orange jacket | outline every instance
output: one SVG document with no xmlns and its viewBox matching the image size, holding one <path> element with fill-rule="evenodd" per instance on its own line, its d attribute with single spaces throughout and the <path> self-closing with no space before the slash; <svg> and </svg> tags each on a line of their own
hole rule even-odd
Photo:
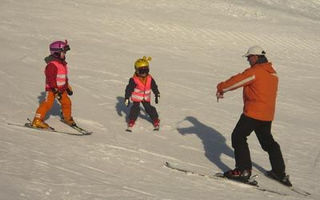
<svg viewBox="0 0 320 200">
<path fill-rule="evenodd" d="M 223 93 L 233 90 L 243 86 L 243 98 L 244 104 L 243 113 L 247 116 L 258 120 L 267 121 L 272 121 L 274 118 L 276 100 L 278 84 L 278 78 L 276 72 L 273 68 L 271 63 L 267 63 L 257 64 L 247 69 L 243 72 L 236 75 L 225 81 L 218 84 L 217 87 L 218 92 Z"/>
</svg>

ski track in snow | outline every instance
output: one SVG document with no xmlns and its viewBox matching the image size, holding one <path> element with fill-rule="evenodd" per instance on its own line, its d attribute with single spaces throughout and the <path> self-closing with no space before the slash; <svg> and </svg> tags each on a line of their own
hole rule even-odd
<svg viewBox="0 0 320 200">
<path fill-rule="evenodd" d="M 145 21 L 138 21 L 135 19 L 133 19 L 126 21 L 119 19 L 119 21 L 113 21 L 112 26 L 121 28 L 126 27 L 130 30 L 136 30 L 131 25 L 142 27 L 142 30 L 153 30 L 156 34 L 149 38 L 143 34 L 132 32 L 138 37 L 144 37 L 143 40 L 152 40 L 154 36 L 162 39 L 166 35 L 166 40 L 168 39 L 172 41 L 176 44 L 182 45 L 187 41 L 192 44 L 198 44 L 203 41 L 207 41 L 208 43 L 203 45 L 208 46 L 215 45 L 216 43 L 223 44 L 229 44 L 233 41 L 241 46 L 244 46 L 249 43 L 260 44 L 266 44 L 269 46 L 277 46 L 277 50 L 283 54 L 288 49 L 295 49 L 301 52 L 308 50 L 310 57 L 317 57 L 318 53 L 318 48 L 314 44 L 314 40 L 310 38 L 302 38 L 298 32 L 293 33 L 289 38 L 287 33 L 282 35 L 276 34 L 271 33 L 273 32 L 263 33 L 251 33 L 238 31 L 216 30 L 212 30 L 204 28 L 197 28 L 185 26 L 180 26 L 176 24 L 156 24 L 152 22 Z M 302 54 L 298 53 L 293 56 L 300 57 Z M 319 40 L 315 37 L 314 39 Z"/>
</svg>

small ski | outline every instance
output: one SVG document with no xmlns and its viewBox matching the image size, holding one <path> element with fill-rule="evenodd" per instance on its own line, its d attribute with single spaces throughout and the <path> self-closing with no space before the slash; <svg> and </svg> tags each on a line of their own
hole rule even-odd
<svg viewBox="0 0 320 200">
<path fill-rule="evenodd" d="M 77 125 L 73 126 L 69 126 L 72 128 L 76 130 L 80 133 L 84 135 L 90 135 L 94 132 L 90 131 L 89 131 L 80 127 Z"/>
<path fill-rule="evenodd" d="M 124 130 L 127 132 L 133 132 L 133 127 L 128 127 Z M 159 129 L 159 126 L 155 127 L 154 127 L 153 131 L 159 131 L 160 127 Z"/>
<path fill-rule="evenodd" d="M 126 131 L 128 132 L 132 132 L 132 127 L 127 127 Z"/>
<path fill-rule="evenodd" d="M 77 125 L 70 125 L 66 123 L 62 120 L 59 120 L 70 127 L 74 129 L 83 135 L 91 135 L 93 132 L 86 130 L 82 128 Z"/>
<path fill-rule="evenodd" d="M 153 130 L 155 131 L 159 131 L 160 127 L 159 126 L 155 126 Z"/>
<path fill-rule="evenodd" d="M 49 132 L 58 133 L 70 135 L 81 136 L 83 136 L 83 134 L 75 133 L 68 132 L 55 130 L 53 127 L 49 127 L 48 129 L 40 128 L 32 127 L 31 122 L 23 124 L 12 123 L 8 123 L 8 125 L 24 128 L 33 129 L 33 130 L 42 131 Z"/>
</svg>

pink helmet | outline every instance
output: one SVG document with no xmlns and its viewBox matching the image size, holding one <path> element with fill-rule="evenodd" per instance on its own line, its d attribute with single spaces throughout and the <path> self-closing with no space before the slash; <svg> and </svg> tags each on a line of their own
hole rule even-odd
<svg viewBox="0 0 320 200">
<path fill-rule="evenodd" d="M 49 46 L 50 54 L 53 55 L 57 53 L 60 54 L 60 52 L 65 52 L 69 50 L 70 50 L 70 46 L 68 44 L 67 40 L 63 41 L 65 42 L 61 41 L 56 41 L 50 44 Z"/>
</svg>

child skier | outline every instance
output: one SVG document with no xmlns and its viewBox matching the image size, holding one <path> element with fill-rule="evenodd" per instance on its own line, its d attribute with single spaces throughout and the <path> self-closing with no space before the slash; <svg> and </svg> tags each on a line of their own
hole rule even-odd
<svg viewBox="0 0 320 200">
<path fill-rule="evenodd" d="M 32 127 L 39 128 L 48 129 L 49 125 L 43 121 L 46 115 L 46 114 L 51 108 L 56 98 L 60 102 L 63 116 L 63 119 L 65 123 L 71 126 L 75 126 L 76 124 L 73 119 L 71 115 L 71 101 L 68 95 L 72 96 L 73 92 L 69 84 L 68 79 L 68 69 L 65 55 L 68 50 L 70 50 L 67 40 L 64 41 L 55 41 L 49 45 L 50 56 L 46 58 L 47 64 L 45 69 L 46 83 L 45 89 L 47 93 L 46 99 L 40 104 L 36 112 L 34 119 L 32 123 Z"/>
<path fill-rule="evenodd" d="M 158 117 L 158 114 L 155 107 L 150 104 L 151 96 L 151 89 L 155 96 L 155 103 L 157 104 L 160 97 L 160 93 L 159 92 L 158 87 L 155 81 L 149 73 L 149 61 L 151 61 L 151 57 L 145 57 L 145 56 L 137 60 L 134 65 L 135 69 L 135 73 L 132 78 L 129 79 L 129 83 L 126 87 L 125 94 L 125 103 L 128 108 L 130 102 L 129 97 L 133 103 L 131 107 L 130 112 L 128 119 L 128 131 L 131 131 L 131 129 L 134 125 L 137 118 L 140 112 L 140 101 L 151 118 L 155 129 L 158 130 L 160 121 Z"/>
</svg>

